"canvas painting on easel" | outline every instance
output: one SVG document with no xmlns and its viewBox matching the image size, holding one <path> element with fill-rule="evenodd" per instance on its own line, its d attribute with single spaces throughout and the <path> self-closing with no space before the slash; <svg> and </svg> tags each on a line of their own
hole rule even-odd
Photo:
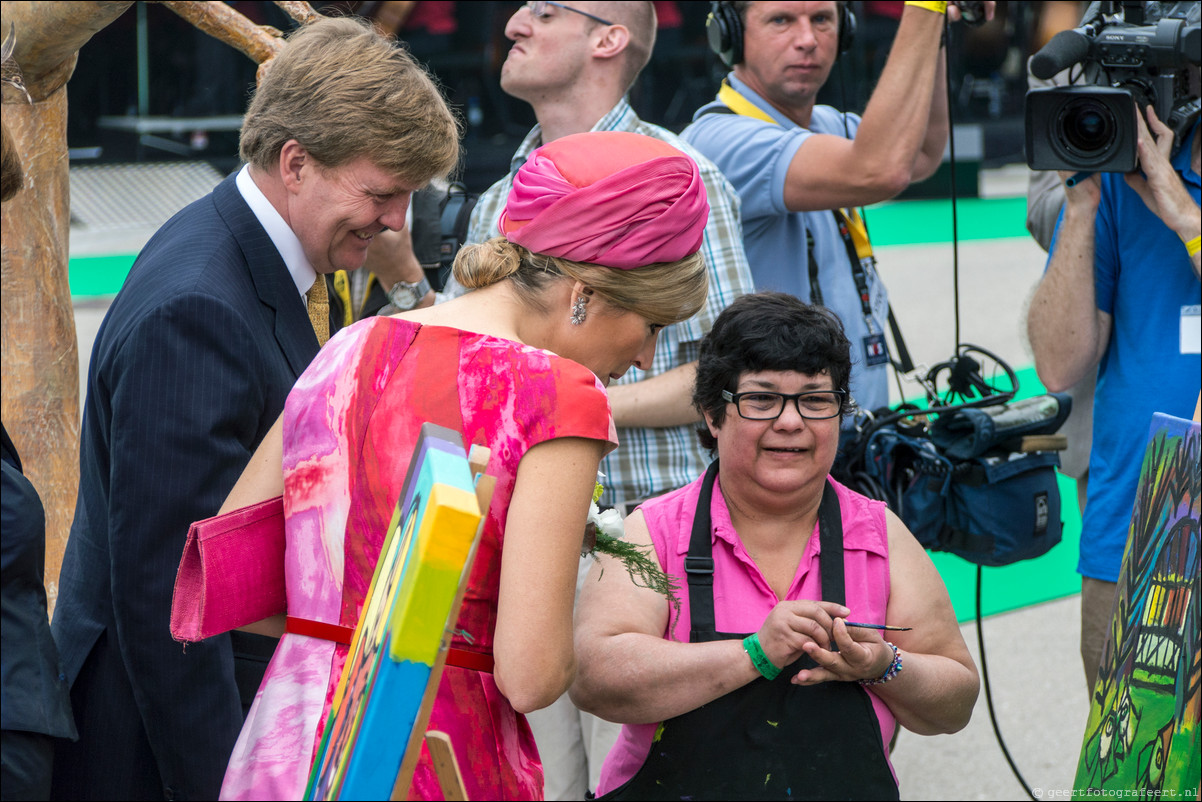
<svg viewBox="0 0 1202 802">
<path fill-rule="evenodd" d="M 1200 759 L 1200 677 L 1200 639 L 1199 521 L 1200 515 L 1199 424 L 1157 413 L 1153 420 L 1142 467 L 1127 545 L 1119 580 L 1116 608 L 1104 648 L 1074 788 L 1074 797 L 1096 797 L 1104 790 L 1122 789 L 1127 796 L 1184 797 L 1191 789 L 1196 800 L 1202 763 Z"/>
<path fill-rule="evenodd" d="M 408 750 L 419 748 L 429 707 L 422 704 L 437 686 L 442 664 L 440 656 L 447 627 L 457 613 L 460 587 L 468 567 L 482 517 L 476 486 L 458 433 L 426 424 L 414 453 L 364 606 L 306 789 L 305 799 L 380 799 L 389 797 Z"/>
</svg>

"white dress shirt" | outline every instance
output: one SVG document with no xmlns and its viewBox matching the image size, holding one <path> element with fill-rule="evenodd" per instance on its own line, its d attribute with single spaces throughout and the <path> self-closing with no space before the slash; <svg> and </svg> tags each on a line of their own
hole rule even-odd
<svg viewBox="0 0 1202 802">
<path fill-rule="evenodd" d="M 297 236 L 255 183 L 249 172 L 249 165 L 245 165 L 236 176 L 236 187 L 270 238 L 283 260 L 295 284 L 303 302 L 307 305 L 307 294 L 317 279 L 317 275 L 306 256 Z"/>
</svg>

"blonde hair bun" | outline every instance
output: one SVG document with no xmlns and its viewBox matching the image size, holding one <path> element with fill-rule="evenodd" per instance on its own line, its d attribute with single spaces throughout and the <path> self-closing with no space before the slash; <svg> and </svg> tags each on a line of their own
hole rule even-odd
<svg viewBox="0 0 1202 802">
<path fill-rule="evenodd" d="M 489 286 L 515 275 L 521 267 L 521 255 L 517 247 L 502 237 L 495 237 L 483 243 L 464 245 L 456 256 L 453 267 L 454 278 L 466 289 L 477 289 Z"/>
</svg>

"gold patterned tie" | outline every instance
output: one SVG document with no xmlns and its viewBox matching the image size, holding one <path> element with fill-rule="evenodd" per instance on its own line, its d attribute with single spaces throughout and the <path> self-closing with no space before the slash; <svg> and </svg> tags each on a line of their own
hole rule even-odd
<svg viewBox="0 0 1202 802">
<path fill-rule="evenodd" d="M 307 295 L 308 313 L 320 346 L 325 344 L 330 335 L 329 328 L 329 321 L 330 313 L 329 308 L 328 291 L 324 275 L 318 274 L 317 278 Z"/>
</svg>

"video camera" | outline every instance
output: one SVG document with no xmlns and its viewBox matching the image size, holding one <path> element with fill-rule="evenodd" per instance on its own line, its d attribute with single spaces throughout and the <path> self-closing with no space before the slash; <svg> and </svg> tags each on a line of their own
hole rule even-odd
<svg viewBox="0 0 1202 802">
<path fill-rule="evenodd" d="M 1025 131 L 1027 164 L 1035 170 L 1070 170 L 1100 172 L 1127 172 L 1135 169 L 1138 127 L 1135 114 L 1152 104 L 1158 118 L 1174 131 L 1176 149 L 1198 116 L 1201 105 L 1196 90 L 1190 95 L 1188 66 L 1202 63 L 1201 3 L 1195 2 L 1093 2 L 1088 5 L 1079 28 L 1060 32 L 1031 58 L 1030 69 L 1034 77 L 1046 80 L 1079 63 L 1087 85 L 1030 90 L 1026 97 Z"/>
<path fill-rule="evenodd" d="M 450 275 L 455 256 L 466 240 L 472 212 L 478 200 L 478 194 L 468 192 L 462 183 L 437 180 L 425 188 L 414 193 L 411 202 L 413 218 L 411 233 L 414 254 L 421 264 L 432 287 L 437 291 L 442 291 Z"/>
</svg>

